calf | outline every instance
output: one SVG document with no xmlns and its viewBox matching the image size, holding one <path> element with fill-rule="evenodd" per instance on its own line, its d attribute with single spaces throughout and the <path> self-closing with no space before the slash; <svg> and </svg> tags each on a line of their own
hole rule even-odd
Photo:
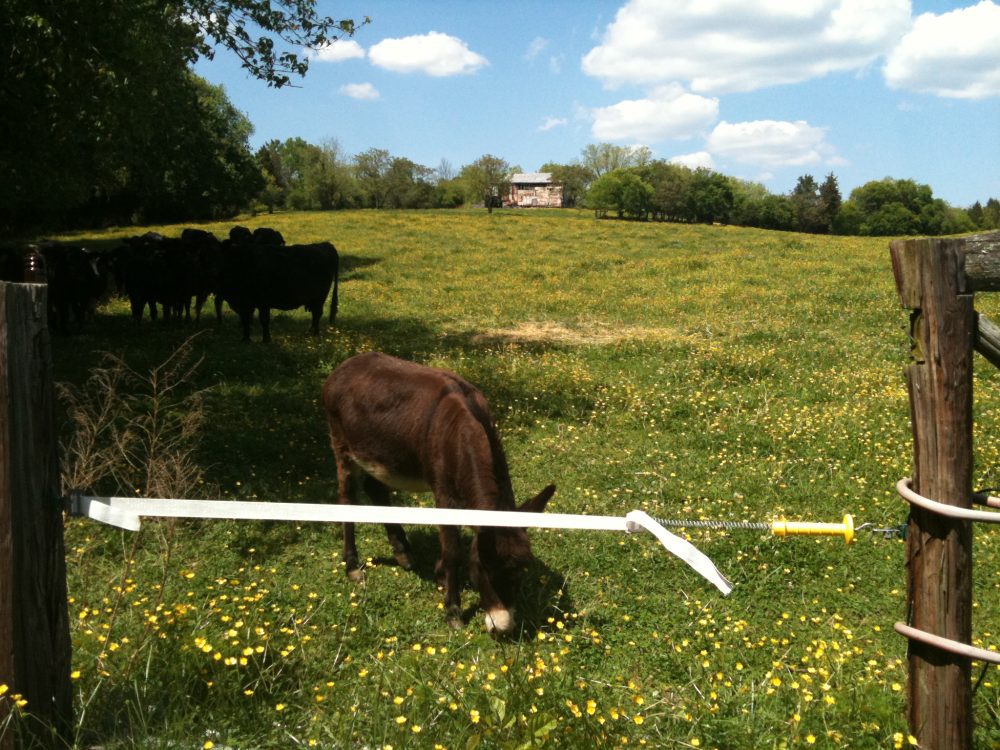
<svg viewBox="0 0 1000 750">
<path fill-rule="evenodd" d="M 352 481 L 360 478 L 369 497 L 377 504 L 387 505 L 390 488 L 413 492 L 433 491 L 437 507 L 541 512 L 556 489 L 553 484 L 516 509 L 506 458 L 485 398 L 474 386 L 455 374 L 372 352 L 349 358 L 331 373 L 324 384 L 323 399 L 337 469 L 340 504 L 352 503 Z M 477 528 L 469 552 L 469 576 L 479 591 L 488 630 L 507 634 L 514 628 L 513 607 L 521 572 L 531 558 L 530 542 L 524 528 Z M 458 572 L 460 542 L 458 526 L 442 526 L 439 530 L 441 552 L 435 572 L 445 591 L 446 615 L 450 626 L 462 626 Z M 344 523 L 344 559 L 349 578 L 362 580 L 352 523 Z M 399 524 L 385 524 L 398 563 L 407 570 L 412 568 L 407 537 Z"/>
</svg>

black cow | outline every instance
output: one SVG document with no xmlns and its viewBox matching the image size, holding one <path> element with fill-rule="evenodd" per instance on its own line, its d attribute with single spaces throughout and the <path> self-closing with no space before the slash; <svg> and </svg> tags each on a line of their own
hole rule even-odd
<svg viewBox="0 0 1000 750">
<path fill-rule="evenodd" d="M 98 301 L 106 290 L 107 281 L 102 269 L 103 260 L 99 255 L 80 246 L 45 241 L 39 248 L 45 259 L 48 289 L 48 311 L 51 327 L 62 334 L 69 331 L 71 318 L 76 330 L 81 330 L 86 319 L 92 315 Z"/>
<path fill-rule="evenodd" d="M 0 245 L 0 281 L 4 281 L 16 283 L 21 283 L 23 280 L 25 260 L 24 250 L 20 246 L 8 245 Z"/>
<path fill-rule="evenodd" d="M 187 228 L 182 231 L 181 242 L 195 255 L 197 267 L 194 280 L 195 304 L 195 320 L 200 320 L 201 310 L 209 295 L 213 295 L 217 322 L 221 321 L 223 300 L 221 293 L 222 276 L 225 263 L 223 244 L 210 232 L 198 229 Z"/>
<path fill-rule="evenodd" d="M 157 305 L 161 306 L 164 320 L 182 316 L 189 320 L 191 300 L 195 296 L 198 276 L 198 252 L 196 248 L 178 238 L 167 238 L 151 232 L 144 235 L 127 239 L 125 245 L 116 251 L 116 273 L 130 301 L 133 319 L 140 322 L 144 312 L 148 306 L 151 320 L 157 319 Z"/>
<path fill-rule="evenodd" d="M 44 241 L 29 248 L 16 245 L 6 245 L 0 248 L 0 280 L 20 283 L 25 280 L 26 261 L 29 253 L 37 253 L 43 257 L 42 265 L 45 270 L 45 282 L 48 286 L 47 297 L 47 311 L 51 330 L 66 334 L 72 326 L 77 331 L 82 329 L 85 321 L 92 316 L 97 304 L 107 289 L 108 261 L 97 252 L 75 245 L 64 244 L 53 241 Z"/>
<path fill-rule="evenodd" d="M 265 227 L 259 227 L 252 232 L 252 241 L 258 244 L 271 245 L 276 245 L 285 246 L 285 241 L 282 234 L 277 230 Z"/>
<path fill-rule="evenodd" d="M 257 310 L 261 325 L 263 342 L 270 341 L 269 326 L 271 309 L 289 310 L 304 307 L 312 313 L 311 333 L 318 335 L 323 306 L 332 286 L 333 290 L 330 312 L 330 323 L 334 322 L 338 304 L 338 278 L 339 258 L 335 247 L 329 242 L 301 245 L 282 246 L 262 244 L 255 242 L 230 242 L 225 248 L 225 261 L 221 285 L 223 298 L 240 317 L 243 328 L 243 339 L 249 342 L 253 311 Z"/>
<path fill-rule="evenodd" d="M 253 243 L 263 245 L 285 245 L 285 241 L 281 233 L 277 230 L 265 227 L 260 227 L 252 231 L 248 228 L 243 226 L 238 225 L 231 228 L 229 235 L 229 239 L 231 243 Z"/>
<path fill-rule="evenodd" d="M 229 241 L 232 243 L 243 243 L 251 241 L 252 237 L 252 233 L 250 229 L 246 227 L 237 225 L 231 228 L 229 234 Z"/>
</svg>

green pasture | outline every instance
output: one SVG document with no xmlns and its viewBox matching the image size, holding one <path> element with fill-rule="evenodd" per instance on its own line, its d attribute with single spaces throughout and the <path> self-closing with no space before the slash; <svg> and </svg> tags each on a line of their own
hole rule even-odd
<svg viewBox="0 0 1000 750">
<path fill-rule="evenodd" d="M 107 303 L 81 334 L 53 338 L 55 380 L 81 386 L 109 351 L 142 375 L 192 335 L 188 391 L 202 389 L 203 421 L 186 441 L 201 497 L 320 503 L 335 498 L 336 477 L 319 402 L 321 383 L 332 368 L 356 352 L 378 350 L 456 371 L 480 387 L 493 406 L 520 499 L 556 482 L 552 512 L 622 515 L 635 508 L 670 519 L 839 521 L 846 512 L 882 528 L 900 525 L 908 514 L 893 485 L 911 470 L 908 404 L 902 370 L 908 359 L 907 315 L 895 296 L 886 240 L 803 235 L 724 227 L 606 221 L 568 211 L 333 212 L 260 216 L 241 223 L 278 228 L 290 243 L 331 239 L 342 258 L 340 317 L 311 338 L 305 312 L 279 313 L 272 319 L 272 344 L 242 344 L 237 319 L 228 309 L 223 324 L 131 323 L 125 301 Z M 904 543 L 865 533 L 849 548 L 842 540 L 689 530 L 686 534 L 736 585 L 726 598 L 646 535 L 542 530 L 531 532 L 536 557 L 518 608 L 523 631 L 500 642 L 486 635 L 472 589 L 463 592 L 470 619 L 463 630 L 448 629 L 432 574 L 438 540 L 435 529 L 411 529 L 419 569 L 409 574 L 395 567 L 382 528 L 359 527 L 359 552 L 368 557 L 366 586 L 350 585 L 340 563 L 340 529 L 318 524 L 149 521 L 137 535 L 73 518 L 66 527 L 79 748 L 130 748 L 688 748 L 909 748 L 905 717 L 906 643 L 891 627 L 905 616 Z M 987 365 L 976 364 L 976 486 L 1000 486 L 1000 379 Z M 1000 644 L 1000 541 L 981 527 L 975 535 L 975 642 Z M 1000 682 L 991 668 L 974 698 L 979 747 L 1000 747 Z M 72 236 L 96 247 L 136 231 L 123 229 Z M 122 488 L 103 478 L 91 490 L 142 494 L 150 483 Z M 182 417 L 186 402 L 177 401 L 162 418 Z M 223 236 L 232 223 L 204 226 Z"/>
</svg>

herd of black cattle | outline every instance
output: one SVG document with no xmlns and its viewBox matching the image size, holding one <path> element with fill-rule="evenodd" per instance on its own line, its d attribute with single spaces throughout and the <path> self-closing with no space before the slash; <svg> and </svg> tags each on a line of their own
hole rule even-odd
<svg viewBox="0 0 1000 750">
<path fill-rule="evenodd" d="M 43 242 L 32 248 L 0 248 L 0 280 L 23 282 L 28 254 L 41 253 L 47 278 L 50 326 L 61 333 L 81 328 L 101 300 L 114 293 L 129 297 L 133 320 L 140 322 L 147 307 L 151 319 L 157 319 L 158 309 L 165 320 L 190 317 L 193 302 L 195 319 L 200 319 L 202 307 L 211 295 L 214 299 L 216 320 L 221 320 L 223 301 L 240 316 L 244 340 L 249 340 L 254 309 L 258 311 L 264 342 L 269 340 L 270 309 L 289 310 L 303 307 L 312 314 L 311 332 L 317 335 L 323 307 L 333 288 L 328 321 L 334 323 L 338 305 L 339 254 L 330 242 L 287 246 L 280 232 L 267 228 L 251 230 L 241 226 L 231 228 L 228 239 L 221 241 L 208 231 L 186 228 L 178 239 L 151 232 L 125 240 L 122 245 L 106 253 L 72 244 Z"/>
</svg>

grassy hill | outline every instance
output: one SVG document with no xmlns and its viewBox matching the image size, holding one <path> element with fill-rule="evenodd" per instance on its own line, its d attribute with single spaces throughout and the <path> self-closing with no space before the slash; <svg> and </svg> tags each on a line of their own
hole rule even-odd
<svg viewBox="0 0 1000 750">
<path fill-rule="evenodd" d="M 132 324 L 123 301 L 106 305 L 81 335 L 54 338 L 56 380 L 80 385 L 108 350 L 141 374 L 165 360 L 191 333 L 192 390 L 203 389 L 204 420 L 189 447 L 203 496 L 299 502 L 332 502 L 337 482 L 318 399 L 324 376 L 349 355 L 373 349 L 456 370 L 484 390 L 500 426 L 520 499 L 556 481 L 551 511 L 619 515 L 637 507 L 662 518 L 767 521 L 777 516 L 837 522 L 845 513 L 880 527 L 902 524 L 908 512 L 892 485 L 911 470 L 908 404 L 901 371 L 908 358 L 907 318 L 894 293 L 886 240 L 785 234 L 738 228 L 601 221 L 574 211 L 284 213 L 243 222 L 279 228 L 290 243 L 331 239 L 342 257 L 341 313 L 336 326 L 311 339 L 305 312 L 276 314 L 270 344 L 243 344 L 231 311 L 222 324 Z M 359 528 L 359 550 L 369 561 L 367 586 L 355 588 L 342 573 L 339 529 L 322 525 L 218 522 L 148 522 L 138 536 L 72 519 L 67 540 L 81 747 L 505 747 L 898 747 L 907 745 L 904 705 L 906 643 L 891 627 L 905 617 L 903 543 L 863 533 L 851 548 L 836 539 L 778 539 L 756 532 L 689 531 L 688 536 L 736 585 L 727 599 L 646 536 L 572 531 L 532 531 L 536 556 L 519 612 L 526 628 L 516 640 L 495 642 L 475 615 L 462 632 L 447 629 L 433 578 L 437 531 L 413 529 L 419 571 L 407 574 L 394 566 L 381 528 Z M 997 375 L 983 365 L 977 373 L 977 486 L 1000 485 Z M 976 637 L 981 645 L 996 643 L 1000 545 L 987 529 L 976 534 Z M 991 670 L 976 693 L 977 738 L 983 747 L 1000 742 L 1000 690 Z M 88 244 L 109 245 L 132 229 L 82 235 Z M 95 491 L 140 492 L 104 480 Z M 224 236 L 230 223 L 204 226 Z"/>
</svg>

